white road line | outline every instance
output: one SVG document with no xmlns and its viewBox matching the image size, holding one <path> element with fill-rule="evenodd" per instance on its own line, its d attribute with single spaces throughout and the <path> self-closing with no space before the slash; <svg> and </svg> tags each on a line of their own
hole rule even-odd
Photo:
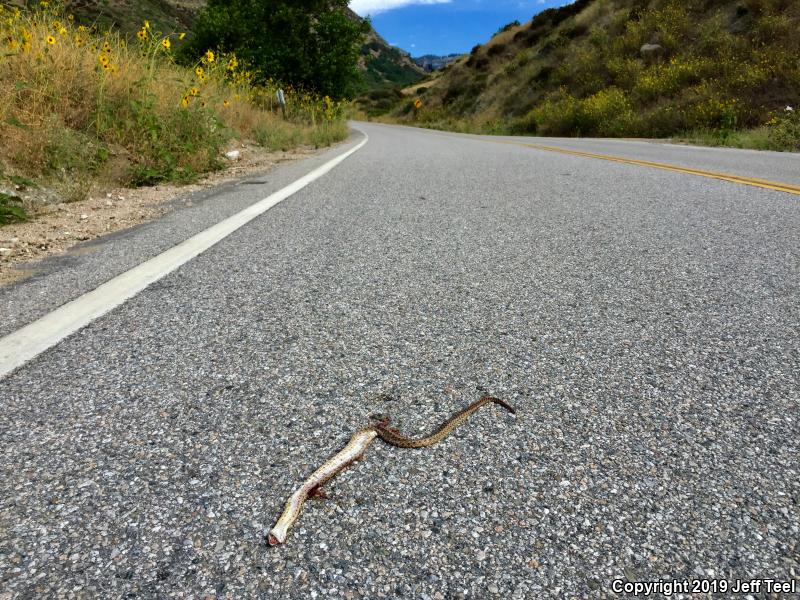
<svg viewBox="0 0 800 600">
<path fill-rule="evenodd" d="M 129 300 L 150 285 L 166 276 L 282 201 L 290 197 L 323 176 L 367 144 L 369 138 L 363 131 L 364 139 L 356 146 L 277 192 L 134 268 L 116 277 L 32 323 L 0 339 L 0 379 L 87 325 Z"/>
</svg>

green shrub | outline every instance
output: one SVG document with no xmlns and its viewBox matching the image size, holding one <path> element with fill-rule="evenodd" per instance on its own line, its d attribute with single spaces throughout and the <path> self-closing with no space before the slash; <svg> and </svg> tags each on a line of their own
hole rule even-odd
<svg viewBox="0 0 800 600">
<path fill-rule="evenodd" d="M 779 117 L 775 117 L 770 123 L 770 137 L 780 149 L 791 150 L 800 150 L 800 111 L 792 107 L 786 107 L 783 112 Z"/>
<path fill-rule="evenodd" d="M 16 222 L 27 221 L 27 215 L 20 198 L 2 193 L 0 193 L 0 225 Z"/>
<path fill-rule="evenodd" d="M 583 116 L 580 101 L 568 93 L 563 87 L 559 92 L 550 96 L 526 117 L 528 123 L 535 123 L 535 128 L 538 133 L 545 135 L 579 135 L 583 128 Z"/>
<path fill-rule="evenodd" d="M 616 88 L 606 88 L 583 100 L 577 99 L 562 89 L 559 93 L 550 97 L 536 108 L 517 125 L 534 129 L 544 135 L 593 135 L 614 136 L 625 135 L 629 133 L 634 122 L 634 114 L 632 104 L 624 91 Z"/>
<path fill-rule="evenodd" d="M 691 57 L 684 58 L 674 58 L 667 63 L 652 65 L 640 73 L 633 87 L 633 93 L 645 103 L 664 96 L 672 96 L 683 89 L 700 82 L 719 67 L 708 59 Z"/>
<path fill-rule="evenodd" d="M 644 67 L 642 62 L 633 58 L 616 56 L 609 59 L 605 66 L 610 75 L 613 84 L 620 88 L 630 90 L 634 88 L 642 74 Z"/>
<path fill-rule="evenodd" d="M 496 56 L 502 54 L 506 49 L 506 44 L 498 43 L 489 47 L 487 52 L 488 56 Z"/>
<path fill-rule="evenodd" d="M 316 148 L 323 148 L 344 140 L 348 137 L 348 128 L 346 123 L 342 121 L 334 121 L 317 127 L 311 130 L 309 141 Z"/>
<path fill-rule="evenodd" d="M 156 97 L 145 97 L 144 99 L 131 101 L 126 111 L 138 133 L 135 137 L 133 148 L 138 158 L 129 171 L 130 183 L 134 185 L 149 185 L 162 181 L 176 181 L 180 183 L 191 181 L 200 173 L 215 170 L 221 167 L 219 153 L 224 143 L 232 137 L 232 132 L 227 130 L 214 112 L 197 105 L 189 109 L 177 109 L 164 116 L 159 116 L 155 109 Z"/>
<path fill-rule="evenodd" d="M 538 130 L 538 125 L 536 120 L 536 116 L 533 111 L 532 111 L 521 117 L 508 122 L 507 128 L 510 135 L 516 135 L 535 134 Z"/>
<path fill-rule="evenodd" d="M 287 151 L 301 144 L 303 140 L 303 135 L 299 129 L 284 123 L 275 123 L 270 126 L 264 126 L 257 128 L 254 132 L 254 140 L 261 146 L 269 150 L 276 151 Z"/>
<path fill-rule="evenodd" d="M 602 90 L 582 101 L 579 109 L 582 114 L 582 129 L 580 133 L 592 135 L 611 136 L 620 136 L 629 134 L 633 120 L 633 107 L 625 92 L 617 88 L 611 87 Z"/>
</svg>

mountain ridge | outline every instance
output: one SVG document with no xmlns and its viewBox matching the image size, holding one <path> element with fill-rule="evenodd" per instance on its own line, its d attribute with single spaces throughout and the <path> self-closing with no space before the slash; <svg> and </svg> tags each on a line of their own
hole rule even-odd
<svg viewBox="0 0 800 600">
<path fill-rule="evenodd" d="M 436 55 L 430 54 L 414 57 L 413 61 L 428 73 L 441 70 L 453 63 L 463 56 L 463 54 L 454 53 L 447 55 Z"/>
</svg>

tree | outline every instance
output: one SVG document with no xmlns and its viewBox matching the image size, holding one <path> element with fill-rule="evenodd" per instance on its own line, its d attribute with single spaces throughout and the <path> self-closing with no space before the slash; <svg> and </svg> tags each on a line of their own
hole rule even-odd
<svg viewBox="0 0 800 600">
<path fill-rule="evenodd" d="M 207 7 L 198 17 L 192 38 L 184 48 L 182 55 L 187 61 L 192 61 L 209 49 L 235 53 L 252 67 L 258 77 L 265 79 L 269 78 L 310 88 L 319 93 L 337 98 L 348 96 L 356 91 L 360 78 L 358 69 L 359 49 L 370 26 L 368 22 L 353 18 L 346 13 L 348 0 L 209 0 Z"/>
</svg>

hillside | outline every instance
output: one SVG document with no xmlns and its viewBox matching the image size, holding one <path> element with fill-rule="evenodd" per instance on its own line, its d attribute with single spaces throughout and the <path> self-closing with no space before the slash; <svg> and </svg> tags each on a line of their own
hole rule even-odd
<svg viewBox="0 0 800 600">
<path fill-rule="evenodd" d="M 146 18 L 156 30 L 190 32 L 195 17 L 205 4 L 205 0 L 66 0 L 65 7 L 83 22 L 96 22 L 103 28 L 113 24 L 129 34 L 139 29 L 142 23 Z M 361 51 L 360 68 L 364 75 L 366 89 L 375 89 L 408 85 L 420 80 L 425 76 L 425 71 L 412 61 L 411 57 L 404 52 L 391 46 L 372 29 Z M 354 19 L 362 19 L 350 10 L 347 15 Z"/>
<path fill-rule="evenodd" d="M 415 111 L 411 96 L 393 113 L 398 119 L 435 127 L 492 132 L 533 133 L 552 135 L 667 136 L 689 131 L 711 131 L 724 136 L 735 130 L 759 127 L 782 120 L 786 105 L 795 106 L 800 98 L 800 35 L 800 3 L 796 0 L 707 0 L 690 3 L 671 0 L 580 0 L 568 6 L 544 11 L 528 23 L 510 26 L 445 70 L 422 95 L 422 108 Z"/>
<path fill-rule="evenodd" d="M 411 57 L 403 51 L 389 45 L 373 30 L 368 36 L 368 40 L 361 49 L 362 59 L 360 66 L 364 74 L 366 89 L 371 90 L 383 88 L 404 87 L 419 81 L 426 76 L 426 71 L 412 61 Z"/>
<path fill-rule="evenodd" d="M 105 29 L 112 25 L 127 33 L 132 33 L 139 29 L 144 20 L 148 20 L 156 30 L 169 31 L 189 31 L 196 15 L 205 4 L 204 0 L 64 0 L 64 9 L 75 15 L 81 22 L 96 22 L 101 29 Z"/>
<path fill-rule="evenodd" d="M 360 67 L 364 75 L 366 90 L 377 90 L 386 88 L 403 87 L 421 80 L 426 76 L 425 70 L 415 63 L 408 53 L 390 45 L 373 29 L 371 29 L 361 50 L 361 56 Z M 362 19 L 348 8 L 349 15 L 354 19 Z"/>
</svg>

